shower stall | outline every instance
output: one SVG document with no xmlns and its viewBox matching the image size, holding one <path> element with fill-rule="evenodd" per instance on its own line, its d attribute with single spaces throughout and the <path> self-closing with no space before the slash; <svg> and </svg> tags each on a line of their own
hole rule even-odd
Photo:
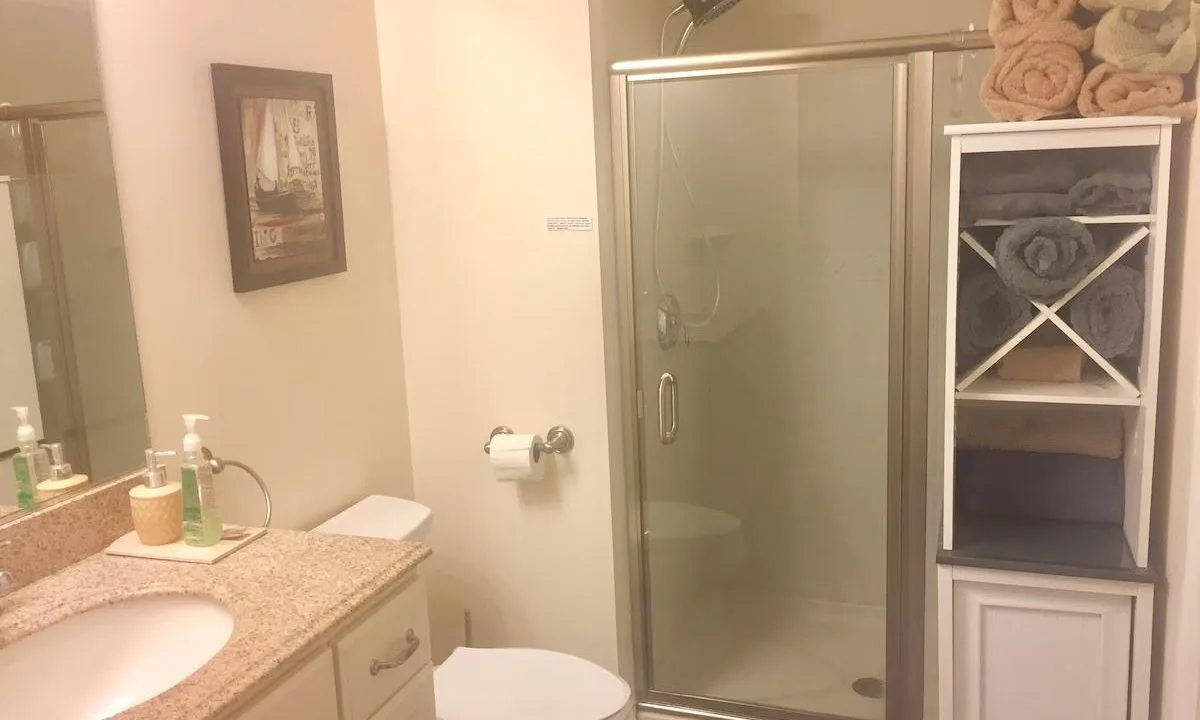
<svg viewBox="0 0 1200 720">
<path fill-rule="evenodd" d="M 928 377 L 941 372 L 929 296 L 930 265 L 940 262 L 929 238 L 947 223 L 938 198 L 936 115 L 958 110 L 965 52 L 991 46 L 984 33 L 959 33 L 750 53 L 619 62 L 612 69 L 621 239 L 616 255 L 621 301 L 622 395 L 626 432 L 639 703 L 644 709 L 702 718 L 917 720 L 925 715 L 933 672 L 926 672 L 928 585 L 939 515 L 925 489 L 930 467 Z"/>
<path fill-rule="evenodd" d="M 31 405 L 35 422 L 47 439 L 64 443 L 68 461 L 78 472 L 108 478 L 137 468 L 148 429 L 127 272 L 124 242 L 105 111 L 99 101 L 73 101 L 38 105 L 0 105 L 0 175 L 7 179 L 0 187 L 11 198 L 13 228 L 4 235 L 10 246 L 0 250 L 9 277 L 21 278 L 8 309 L 21 333 L 27 332 L 33 373 L 6 401 Z M 0 506 L 10 503 L 0 490 Z M 9 449 L 0 441 L 0 453 Z"/>
</svg>

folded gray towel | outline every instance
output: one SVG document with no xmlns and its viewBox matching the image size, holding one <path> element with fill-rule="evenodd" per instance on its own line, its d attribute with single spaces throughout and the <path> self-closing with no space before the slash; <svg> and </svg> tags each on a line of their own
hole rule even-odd
<svg viewBox="0 0 1200 720">
<path fill-rule="evenodd" d="M 1079 177 L 1069 159 L 1059 157 L 1039 158 L 1036 163 L 1030 164 L 1029 157 L 1022 153 L 1000 153 L 993 155 L 982 155 L 974 157 L 963 168 L 962 186 L 967 196 L 972 197 L 1016 193 L 1064 193 L 1070 190 Z"/>
<path fill-rule="evenodd" d="M 968 200 L 967 207 L 968 216 L 973 221 L 984 219 L 1003 220 L 1013 220 L 1037 217 L 1063 216 L 1071 214 L 1072 204 L 1068 194 L 1044 193 L 1008 193 L 975 197 Z"/>
<path fill-rule="evenodd" d="M 1094 268 L 1100 258 L 1091 234 L 1085 226 L 1066 218 L 1035 218 L 1019 221 L 1007 229 L 998 240 L 995 253 L 998 274 L 1010 288 L 1021 295 L 1038 300 L 1049 300 L 1072 288 Z"/>
<path fill-rule="evenodd" d="M 1138 214 L 1147 212 L 1150 205 L 1152 185 L 1151 177 L 1147 173 L 1111 170 L 1098 172 L 1081 180 L 1071 188 L 1069 194 L 1073 208 L 1079 213 L 1089 215 L 1111 215 Z"/>
<path fill-rule="evenodd" d="M 974 357 L 990 351 L 1010 338 L 1031 321 L 1033 316 L 1031 304 L 1008 288 L 994 271 L 988 270 L 963 281 L 958 300 L 957 325 L 957 346 L 961 354 L 968 357 Z"/>
<path fill-rule="evenodd" d="M 1144 278 L 1141 272 L 1124 265 L 1115 265 L 1095 280 L 1071 303 L 1070 320 L 1071 327 L 1102 356 L 1108 358 L 1140 355 L 1141 333 L 1144 320 Z"/>
</svg>

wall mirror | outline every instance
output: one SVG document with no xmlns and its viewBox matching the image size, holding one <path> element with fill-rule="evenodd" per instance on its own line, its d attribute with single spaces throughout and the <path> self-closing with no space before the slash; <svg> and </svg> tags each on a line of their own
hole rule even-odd
<svg viewBox="0 0 1200 720">
<path fill-rule="evenodd" d="M 88 0 L 0 0 L 0 525 L 36 507 L 41 507 L 136 470 L 148 441 L 148 425 L 108 127 L 103 106 L 96 43 Z M 26 405 L 40 444 L 61 443 L 63 460 L 71 466 L 70 475 L 87 474 L 89 482 L 43 484 L 32 493 L 19 493 L 12 461 L 17 452 L 17 415 L 8 408 Z M 53 478 L 48 466 L 34 482 Z"/>
</svg>

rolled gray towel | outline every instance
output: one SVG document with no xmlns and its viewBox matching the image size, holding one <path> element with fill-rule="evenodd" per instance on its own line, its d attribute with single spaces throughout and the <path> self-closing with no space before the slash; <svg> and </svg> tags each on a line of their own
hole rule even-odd
<svg viewBox="0 0 1200 720">
<path fill-rule="evenodd" d="M 1023 296 L 1038 300 L 1049 300 L 1071 289 L 1093 269 L 1099 260 L 1099 255 L 1091 234 L 1084 225 L 1065 218 L 1036 218 L 1019 221 L 1005 230 L 997 242 L 995 258 L 999 275 L 1010 288 Z"/>
<path fill-rule="evenodd" d="M 1141 336 L 1144 319 L 1144 277 L 1139 271 L 1124 265 L 1115 265 L 1095 280 L 1070 304 L 1070 323 L 1073 329 L 1103 357 L 1138 356 L 1141 348 Z"/>
<path fill-rule="evenodd" d="M 994 271 L 988 270 L 964 280 L 959 294 L 957 318 L 957 346 L 961 354 L 972 357 L 988 352 L 1006 341 L 1031 321 L 1033 316 L 1031 304 L 1008 288 Z"/>
<path fill-rule="evenodd" d="M 1150 175 L 1143 172 L 1130 172 L 1110 170 L 1098 172 L 1081 180 L 1072 187 L 1069 194 L 1075 212 L 1086 215 L 1115 215 L 1138 214 L 1148 212 L 1151 200 L 1152 182 Z"/>
<path fill-rule="evenodd" d="M 965 192 L 969 197 L 1018 193 L 1066 193 L 1075 185 L 1078 177 L 1073 165 L 1068 159 L 1060 157 L 1039 158 L 1032 166 L 1025 154 L 1000 153 L 992 155 L 983 155 L 972 158 L 970 164 L 964 167 L 962 183 Z"/>
<path fill-rule="evenodd" d="M 1000 220 L 1013 220 L 1037 217 L 1048 217 L 1071 215 L 1072 203 L 1067 194 L 1049 193 L 1008 193 L 980 196 L 969 199 L 967 204 L 968 214 L 972 221 L 985 219 Z"/>
</svg>

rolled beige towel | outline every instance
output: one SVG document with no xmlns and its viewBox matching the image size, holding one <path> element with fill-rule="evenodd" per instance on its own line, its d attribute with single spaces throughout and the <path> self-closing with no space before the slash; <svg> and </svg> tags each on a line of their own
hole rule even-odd
<svg viewBox="0 0 1200 720">
<path fill-rule="evenodd" d="M 996 119 L 1007 121 L 1025 121 L 1065 115 L 1073 112 L 1084 78 L 1084 67 L 1080 52 L 1068 44 L 1035 42 L 1023 44 L 997 52 L 996 58 L 983 83 L 980 95 L 983 104 Z"/>
<path fill-rule="evenodd" d="M 1195 66 L 1198 54 L 1197 25 L 1200 25 L 1200 5 L 1187 0 L 1172 0 L 1163 12 L 1150 12 L 1121 7 L 1110 9 L 1101 18 L 1095 29 L 1093 56 L 1126 72 L 1186 74 Z"/>
<path fill-rule="evenodd" d="M 1089 10 L 1096 13 L 1103 13 L 1115 7 L 1123 7 L 1148 12 L 1163 12 L 1173 0 L 1080 0 L 1080 5 Z"/>
<path fill-rule="evenodd" d="M 1132 73 L 1119 71 L 1114 65 L 1104 63 L 1092 70 L 1085 79 L 1079 97 L 1078 105 L 1080 113 L 1087 117 L 1098 117 L 1144 115 L 1175 117 L 1188 121 L 1194 120 L 1197 113 L 1196 101 L 1184 101 L 1184 83 L 1181 76 L 1173 74 Z"/>
<path fill-rule="evenodd" d="M 1081 51 L 1086 50 L 1092 45 L 1093 29 L 1081 29 L 1071 19 L 1077 8 L 1078 0 L 993 0 L 990 11 L 988 25 L 989 33 L 998 48 L 1008 48 L 1028 42 L 1047 42 L 1064 43 Z"/>
</svg>

